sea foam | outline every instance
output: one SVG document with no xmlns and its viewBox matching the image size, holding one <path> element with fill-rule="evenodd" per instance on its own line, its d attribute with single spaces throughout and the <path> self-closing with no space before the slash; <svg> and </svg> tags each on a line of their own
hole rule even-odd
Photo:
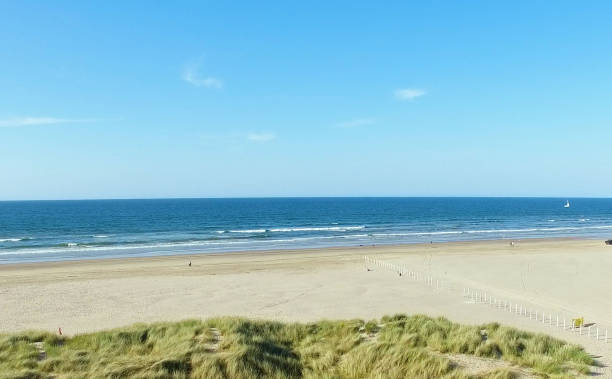
<svg viewBox="0 0 612 379">
<path fill-rule="evenodd" d="M 281 233 L 298 232 L 321 231 L 338 231 L 342 232 L 349 231 L 360 230 L 365 229 L 365 226 L 342 226 L 320 227 L 301 227 L 297 226 L 295 227 L 279 227 L 267 229 L 244 229 L 224 231 L 220 230 L 216 232 L 220 234 L 227 233 L 265 233 L 270 232 Z"/>
<path fill-rule="evenodd" d="M 17 242 L 25 240 L 25 238 L 2 238 L 4 239 L 0 239 L 0 242 Z"/>
</svg>

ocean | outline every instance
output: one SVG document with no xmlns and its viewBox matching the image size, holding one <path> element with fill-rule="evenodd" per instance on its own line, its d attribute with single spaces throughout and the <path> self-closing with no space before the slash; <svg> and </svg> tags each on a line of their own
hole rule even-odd
<svg viewBox="0 0 612 379">
<path fill-rule="evenodd" d="M 0 202 L 0 264 L 28 262 L 206 253 L 236 251 L 438 242 L 471 240 L 576 237 L 612 239 L 612 199 L 569 198 L 570 208 L 563 207 L 567 199 L 551 198 L 246 198 L 239 199 L 86 200 L 74 201 L 14 201 Z"/>
</svg>

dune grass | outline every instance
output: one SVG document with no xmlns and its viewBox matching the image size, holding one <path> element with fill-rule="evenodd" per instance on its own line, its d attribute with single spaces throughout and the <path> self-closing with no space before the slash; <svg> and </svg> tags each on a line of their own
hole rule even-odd
<svg viewBox="0 0 612 379">
<path fill-rule="evenodd" d="M 305 378 L 516 378 L 515 367 L 522 367 L 539 376 L 556 378 L 571 377 L 588 372 L 593 360 L 582 348 L 541 334 L 528 333 L 494 323 L 477 326 L 460 325 L 443 318 L 432 318 L 420 315 L 410 316 L 397 315 L 377 320 L 323 321 L 305 324 L 262 321 L 228 317 L 167 323 L 142 324 L 67 338 L 44 332 L 28 332 L 16 334 L 0 334 L 0 377 L 6 378 Z M 492 370 L 472 376 L 452 362 L 448 354 L 462 354 L 493 358 L 511 362 L 513 367 Z M 43 358 L 34 342 L 41 342 L 46 354 Z"/>
</svg>

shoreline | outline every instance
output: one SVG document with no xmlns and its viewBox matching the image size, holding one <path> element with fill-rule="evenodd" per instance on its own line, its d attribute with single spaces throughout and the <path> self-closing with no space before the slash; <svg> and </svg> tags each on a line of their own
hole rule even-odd
<svg viewBox="0 0 612 379">
<path fill-rule="evenodd" d="M 388 244 L 356 245 L 344 245 L 320 247 L 310 247 L 267 249 L 236 250 L 208 252 L 202 251 L 189 254 L 183 253 L 173 254 L 146 255 L 114 257 L 109 257 L 54 260 L 34 261 L 3 263 L 0 262 L 0 273 L 3 269 L 15 266 L 35 266 L 56 265 L 66 263 L 75 263 L 116 261 L 127 260 L 125 261 L 171 258 L 179 259 L 184 258 L 193 258 L 203 256 L 247 255 L 254 254 L 279 254 L 307 252 L 343 250 L 352 249 L 379 248 L 405 248 L 417 246 L 447 246 L 491 243 L 516 241 L 520 243 L 566 241 L 605 241 L 599 237 L 567 236 L 565 237 L 548 237 L 514 238 L 480 239 L 469 240 L 451 241 L 402 243 L 398 244 L 392 243 Z"/>
</svg>

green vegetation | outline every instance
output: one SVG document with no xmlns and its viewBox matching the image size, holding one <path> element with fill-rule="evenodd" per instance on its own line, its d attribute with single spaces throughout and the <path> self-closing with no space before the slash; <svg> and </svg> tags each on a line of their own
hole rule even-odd
<svg viewBox="0 0 612 379">
<path fill-rule="evenodd" d="M 0 377 L 7 378 L 293 378 L 498 378 L 515 378 L 519 366 L 541 377 L 563 378 L 587 373 L 594 362 L 582 348 L 544 335 L 524 332 L 495 323 L 477 326 L 463 326 L 443 318 L 397 315 L 377 321 L 324 321 L 306 324 L 260 321 L 238 318 L 216 318 L 203 321 L 191 320 L 173 323 L 138 324 L 128 327 L 65 338 L 43 332 L 28 332 L 17 334 L 0 334 Z M 452 361 L 453 353 L 492 358 L 509 362 L 514 365 L 471 374 Z"/>
</svg>

